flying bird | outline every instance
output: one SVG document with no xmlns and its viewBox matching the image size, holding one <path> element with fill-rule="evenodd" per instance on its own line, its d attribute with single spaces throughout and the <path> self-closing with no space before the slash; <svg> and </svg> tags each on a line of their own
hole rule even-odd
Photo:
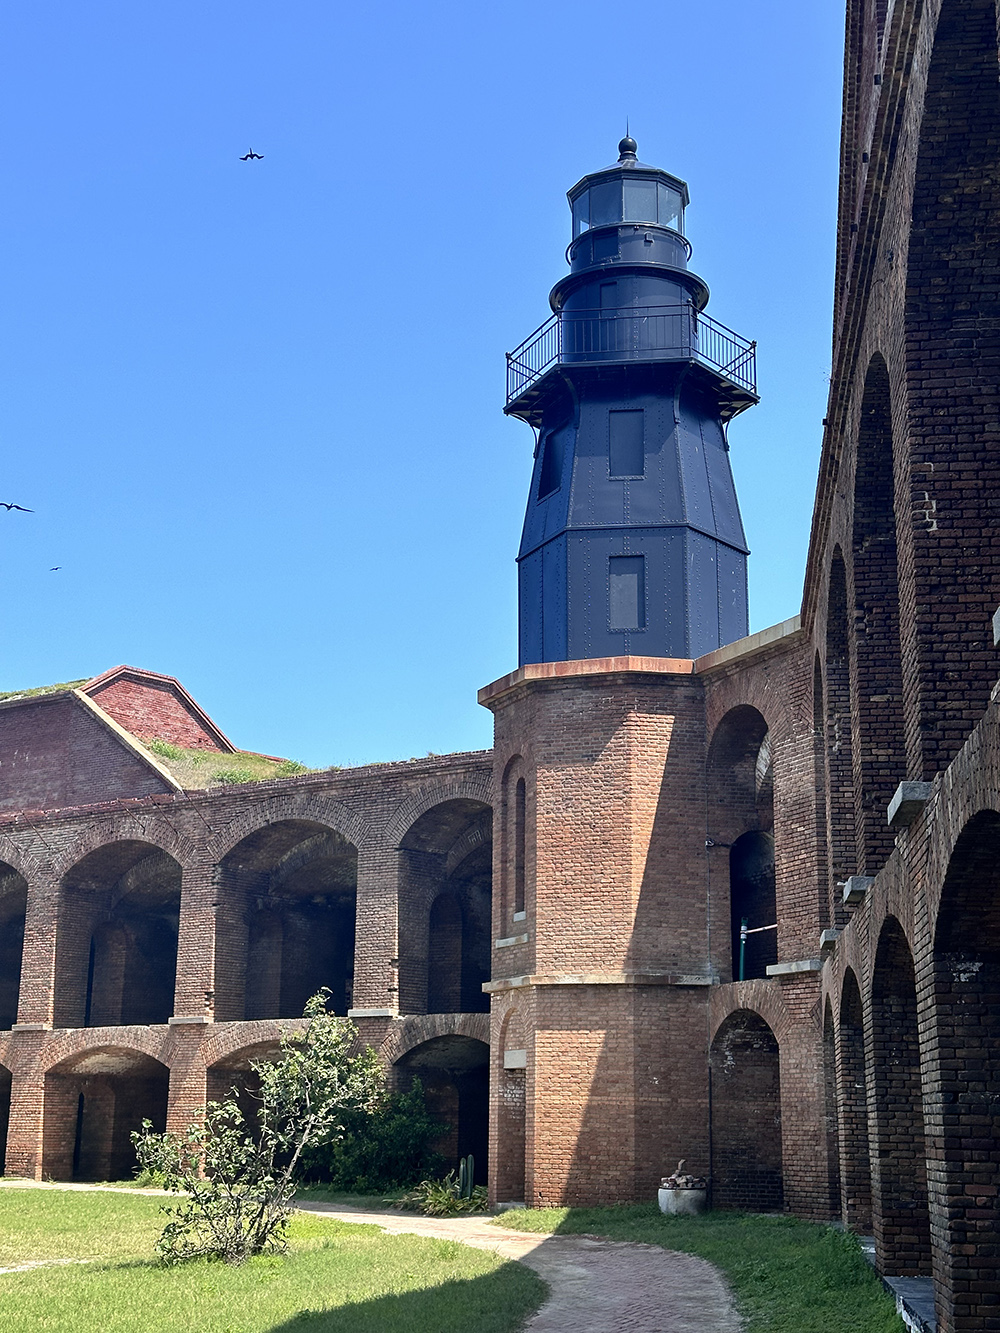
<svg viewBox="0 0 1000 1333">
<path fill-rule="evenodd" d="M 0 502 L 0 507 L 2 507 L 9 511 L 16 510 L 23 512 L 33 513 L 34 511 L 14 503 Z"/>
<path fill-rule="evenodd" d="M 247 154 L 240 157 L 239 161 L 259 160 L 263 160 L 263 155 L 257 154 L 251 148 Z"/>
<path fill-rule="evenodd" d="M 51 567 L 49 571 L 50 572 L 56 572 L 62 568 L 63 567 Z"/>
</svg>

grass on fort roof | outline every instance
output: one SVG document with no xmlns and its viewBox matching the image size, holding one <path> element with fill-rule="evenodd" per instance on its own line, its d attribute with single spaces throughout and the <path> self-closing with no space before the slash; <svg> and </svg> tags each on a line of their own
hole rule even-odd
<svg viewBox="0 0 1000 1333">
<path fill-rule="evenodd" d="M 56 692 L 77 689 L 86 684 L 89 678 L 84 678 L 77 680 L 24 689 L 0 692 L 0 701 L 14 699 L 34 697 Z"/>
<path fill-rule="evenodd" d="M 388 1236 L 377 1228 L 297 1213 L 291 1221 L 289 1254 L 261 1256 L 238 1268 L 204 1260 L 167 1268 L 150 1257 L 161 1226 L 160 1198 L 123 1193 L 32 1189 L 0 1185 L 0 1265 L 63 1259 L 86 1261 L 0 1274 L 0 1333 L 56 1330 L 60 1333 L 193 1333 L 435 1333 L 513 1333 L 545 1297 L 545 1286 L 529 1268 L 460 1244 L 413 1236 Z"/>
<path fill-rule="evenodd" d="M 164 765 L 184 789 L 201 789 L 217 785 L 236 785 L 298 775 L 312 771 L 294 760 L 283 760 L 249 752 L 223 753 L 202 749 L 179 747 L 158 738 L 144 742 L 146 748 Z"/>
<path fill-rule="evenodd" d="M 636 1241 L 697 1255 L 716 1265 L 726 1276 L 750 1333 L 906 1333 L 892 1298 L 883 1289 L 854 1236 L 786 1216 L 716 1211 L 693 1218 L 663 1216 L 655 1203 L 597 1208 L 542 1208 L 504 1212 L 495 1224 L 529 1232 L 597 1235 L 620 1241 Z"/>
</svg>

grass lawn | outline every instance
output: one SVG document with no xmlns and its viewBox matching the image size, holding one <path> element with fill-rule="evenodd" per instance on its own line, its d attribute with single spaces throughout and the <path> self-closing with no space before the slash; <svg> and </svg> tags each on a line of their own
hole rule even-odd
<svg viewBox="0 0 1000 1333">
<path fill-rule="evenodd" d="M 748 1325 L 747 1333 L 905 1333 L 904 1326 L 853 1237 L 827 1227 L 805 1223 L 789 1217 L 715 1212 L 696 1218 L 675 1218 L 662 1215 L 655 1204 L 596 1208 L 553 1208 L 509 1211 L 496 1219 L 497 1224 L 524 1231 L 567 1234 L 586 1233 L 618 1240 L 638 1241 L 697 1255 L 712 1262 L 725 1273 Z"/>
<path fill-rule="evenodd" d="M 239 1268 L 201 1261 L 166 1269 L 150 1257 L 161 1226 L 160 1198 L 139 1195 L 0 1187 L 0 1266 L 41 1259 L 86 1259 L 94 1262 L 0 1275 L 0 1333 L 50 1330 L 65 1333 L 373 1333 L 512 1333 L 545 1297 L 545 1286 L 529 1269 L 457 1243 L 407 1236 L 391 1237 L 374 1228 L 303 1214 L 293 1217 L 288 1256 L 262 1256 Z"/>
</svg>

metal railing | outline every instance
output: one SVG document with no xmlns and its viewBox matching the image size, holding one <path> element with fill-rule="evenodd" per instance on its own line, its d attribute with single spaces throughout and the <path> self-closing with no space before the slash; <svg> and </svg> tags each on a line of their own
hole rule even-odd
<svg viewBox="0 0 1000 1333">
<path fill-rule="evenodd" d="M 695 359 L 723 374 L 737 386 L 756 396 L 756 345 L 688 304 L 683 305 L 634 307 L 606 312 L 593 309 L 564 311 L 552 316 L 514 351 L 507 354 L 507 402 L 508 406 L 555 364 L 568 363 Z"/>
</svg>

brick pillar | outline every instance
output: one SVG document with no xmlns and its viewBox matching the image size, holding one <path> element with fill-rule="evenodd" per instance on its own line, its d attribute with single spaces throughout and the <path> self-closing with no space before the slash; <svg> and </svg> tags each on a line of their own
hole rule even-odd
<svg viewBox="0 0 1000 1333">
<path fill-rule="evenodd" d="M 41 1030 L 15 1033 L 8 1047 L 8 1059 L 12 1073 L 11 1096 L 4 1172 L 8 1175 L 36 1179 L 42 1179 L 43 1156 L 42 1149 L 44 1094 L 44 1077 L 39 1071 L 48 1035 Z"/>
<path fill-rule="evenodd" d="M 378 842 L 358 848 L 356 925 L 353 994 L 350 1013 L 356 1017 L 389 1017 L 399 1013 L 398 895 L 400 852 Z"/>
<path fill-rule="evenodd" d="M 28 886 L 27 904 L 18 1011 L 18 1024 L 40 1024 L 49 1027 L 53 1022 L 54 994 L 56 974 L 57 927 L 60 908 L 60 886 L 57 878 L 33 875 Z"/>
<path fill-rule="evenodd" d="M 207 1076 L 203 1046 L 204 1031 L 197 1025 L 176 1025 L 171 1033 L 170 1050 L 168 1058 L 170 1071 L 166 1126 L 168 1132 L 181 1135 L 190 1124 L 197 1120 L 208 1098 L 206 1083 Z"/>
<path fill-rule="evenodd" d="M 173 1015 L 177 1017 L 208 1021 L 214 1016 L 216 983 L 216 926 L 217 896 L 212 863 L 200 858 L 183 866 Z"/>
</svg>

